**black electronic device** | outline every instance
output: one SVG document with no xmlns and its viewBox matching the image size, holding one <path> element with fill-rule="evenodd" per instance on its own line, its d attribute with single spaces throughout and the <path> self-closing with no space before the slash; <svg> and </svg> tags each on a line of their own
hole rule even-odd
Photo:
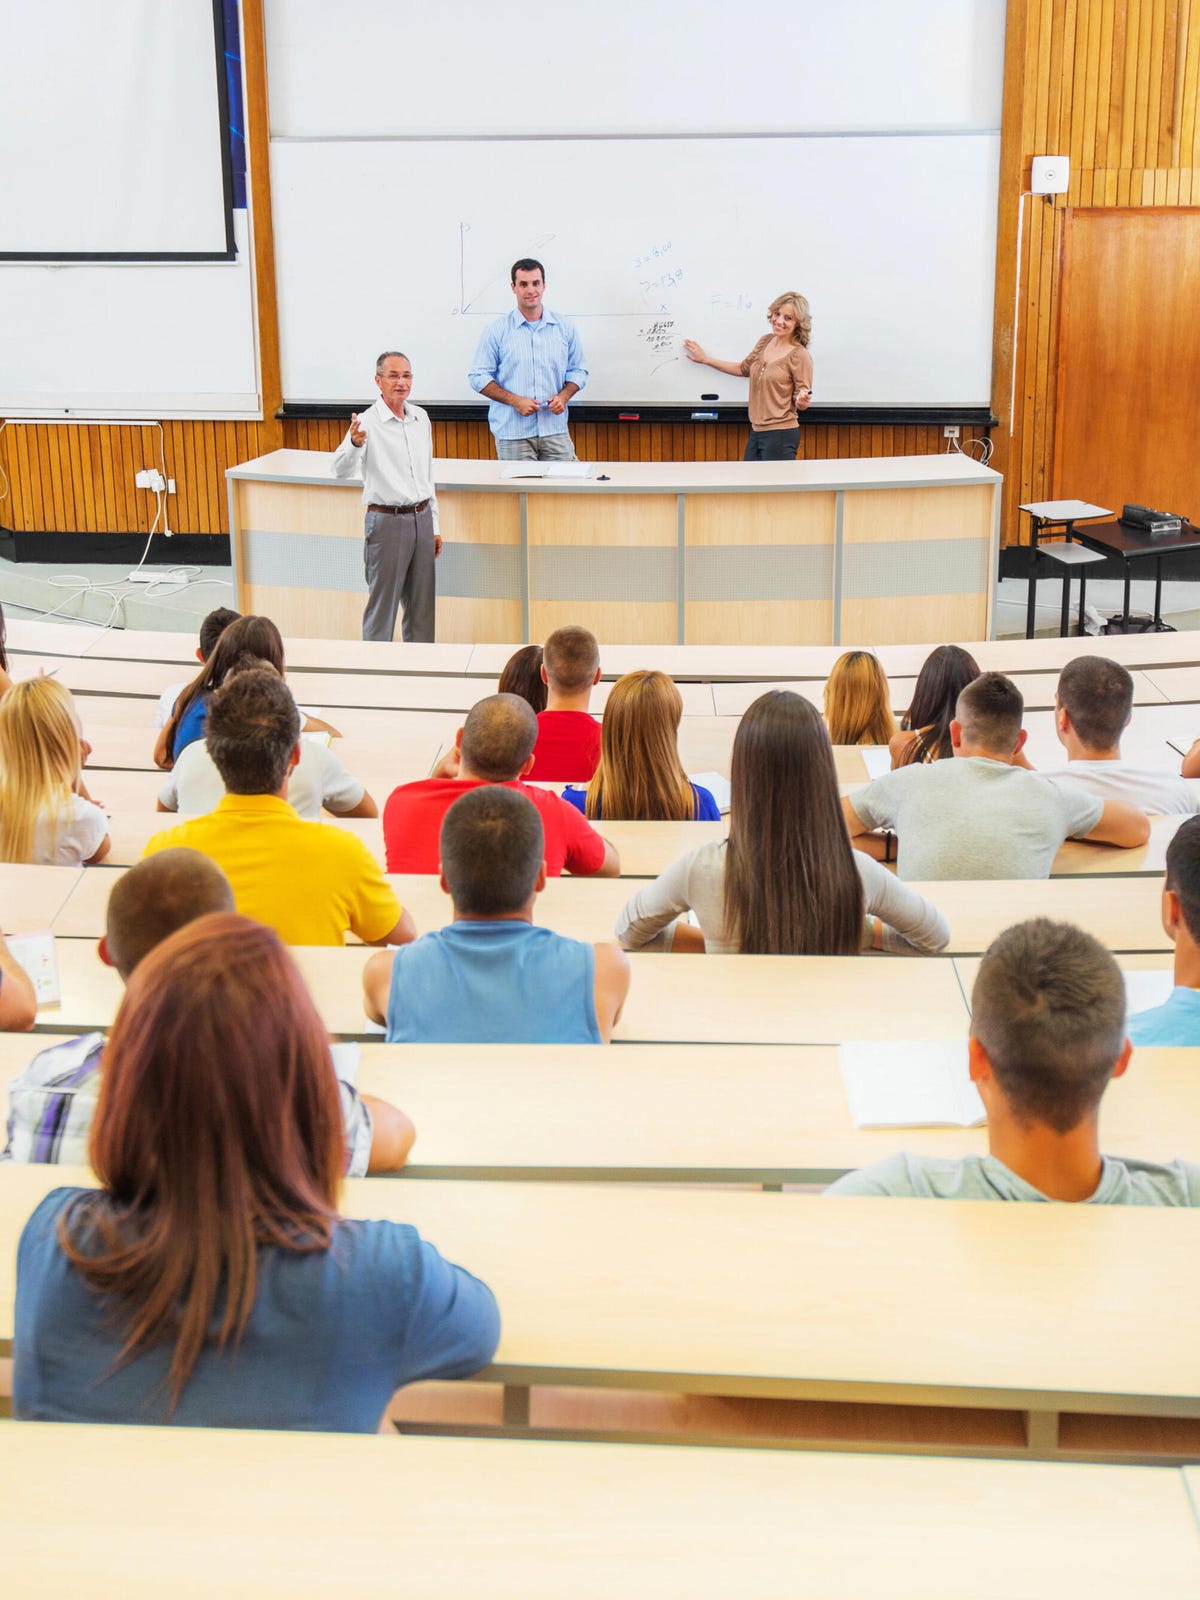
<svg viewBox="0 0 1200 1600">
<path fill-rule="evenodd" d="M 1159 512 L 1140 505 L 1126 504 L 1119 520 L 1124 525 L 1152 537 L 1164 537 L 1178 534 L 1182 531 L 1185 519 L 1168 513 Z"/>
</svg>

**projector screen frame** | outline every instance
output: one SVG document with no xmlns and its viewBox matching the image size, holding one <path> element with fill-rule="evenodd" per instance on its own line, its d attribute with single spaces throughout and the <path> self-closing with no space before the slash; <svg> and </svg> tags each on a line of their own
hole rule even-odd
<svg viewBox="0 0 1200 1600">
<path fill-rule="evenodd" d="M 0 251 L 0 263 L 9 262 L 26 264 L 150 263 L 220 263 L 237 261 L 237 252 L 233 216 L 234 204 L 233 164 L 229 133 L 230 113 L 228 89 L 225 66 L 226 50 L 226 33 L 223 0 L 211 0 L 218 118 L 225 234 L 225 249 L 220 251 L 64 252 L 42 251 Z"/>
</svg>

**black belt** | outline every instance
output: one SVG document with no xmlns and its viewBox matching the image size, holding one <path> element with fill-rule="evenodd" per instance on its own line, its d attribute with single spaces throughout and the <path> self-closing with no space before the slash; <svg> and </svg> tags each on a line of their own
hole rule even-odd
<svg viewBox="0 0 1200 1600">
<path fill-rule="evenodd" d="M 431 499 L 427 498 L 423 501 L 409 505 L 396 505 L 368 504 L 367 511 L 376 512 L 392 515 L 417 514 L 425 510 L 431 504 Z"/>
</svg>

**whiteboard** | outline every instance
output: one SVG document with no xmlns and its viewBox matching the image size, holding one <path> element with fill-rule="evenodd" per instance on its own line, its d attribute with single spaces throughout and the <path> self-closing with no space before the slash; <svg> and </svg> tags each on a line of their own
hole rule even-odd
<svg viewBox="0 0 1200 1600">
<path fill-rule="evenodd" d="M 788 133 L 817 130 L 945 131 L 1000 127 L 1006 0 L 743 0 L 732 10 L 725 0 L 601 0 L 525 12 L 487 0 L 442 0 L 430 6 L 411 0 L 354 0 L 343 18 L 328 0 L 267 0 L 265 20 L 272 137 L 522 136 Z"/>
<path fill-rule="evenodd" d="M 236 261 L 187 264 L 0 264 L 0 414 L 9 418 L 62 415 L 115 417 L 256 416 L 260 414 L 253 281 L 245 210 L 234 211 Z"/>
<path fill-rule="evenodd" d="M 0 102 L 0 149 L 10 153 L 4 164 L 4 197 L 0 212 L 0 253 L 32 256 L 177 255 L 229 256 L 225 147 L 214 0 L 40 0 L 4 8 L 5 83 Z"/>
<path fill-rule="evenodd" d="M 985 406 L 989 403 L 999 150 L 998 131 L 915 135 L 689 139 L 375 140 L 272 140 L 272 186 L 284 399 L 293 403 L 357 403 L 373 392 L 374 357 L 383 349 L 400 348 L 413 360 L 416 400 L 436 404 L 477 400 L 465 379 L 480 331 L 513 306 L 508 269 L 517 256 L 533 255 L 547 266 L 546 305 L 577 320 L 591 377 L 580 400 L 604 405 L 700 403 L 702 393 L 744 403 L 747 383 L 689 363 L 679 347 L 690 337 L 724 360 L 740 360 L 766 328 L 766 305 L 779 293 L 796 289 L 811 300 L 815 405 Z"/>
</svg>

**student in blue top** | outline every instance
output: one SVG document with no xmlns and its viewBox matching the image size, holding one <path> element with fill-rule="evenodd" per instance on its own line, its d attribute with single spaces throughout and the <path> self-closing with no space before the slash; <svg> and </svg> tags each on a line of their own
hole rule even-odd
<svg viewBox="0 0 1200 1600">
<path fill-rule="evenodd" d="M 1200 816 L 1183 821 L 1170 842 L 1166 854 L 1166 873 L 1162 899 L 1163 928 L 1174 943 L 1174 988 L 1165 1003 L 1129 1017 L 1128 1035 L 1135 1046 L 1200 1046 Z"/>
<path fill-rule="evenodd" d="M 711 791 L 690 782 L 679 758 L 677 739 L 683 700 L 674 681 L 663 672 L 640 670 L 625 674 L 612 686 L 602 718 L 600 763 L 588 787 L 567 788 L 562 797 L 593 820 L 661 821 L 720 820 L 720 812 Z"/>
<path fill-rule="evenodd" d="M 998 1201 L 1057 1201 L 1172 1207 L 1200 1207 L 1200 1165 L 1181 1160 L 1163 1163 L 1101 1155 L 1098 1128 L 1100 1102 L 1110 1080 L 1125 1073 L 1132 1050 L 1125 1031 L 1123 975 L 1110 953 L 1080 927 L 1035 918 L 1005 930 L 984 953 L 973 987 L 968 1055 L 970 1074 L 987 1111 L 988 1154 L 957 1159 L 919 1156 L 906 1151 L 840 1178 L 826 1192 L 836 1196 L 889 1196 Z"/>
<path fill-rule="evenodd" d="M 447 810 L 440 829 L 440 882 L 454 906 L 454 922 L 444 929 L 424 935 L 408 947 L 373 955 L 364 968 L 364 1003 L 368 1017 L 385 1025 L 389 1042 L 603 1043 L 610 1039 L 629 988 L 629 959 L 612 943 L 582 943 L 533 924 L 533 903 L 546 884 L 543 826 L 537 809 L 524 795 L 502 785 L 492 784 L 470 789 Z"/>
<path fill-rule="evenodd" d="M 170 715 L 157 738 L 153 758 L 159 768 L 170 771 L 186 746 L 205 737 L 209 703 L 212 695 L 223 684 L 235 665 L 247 658 L 256 658 L 271 665 L 282 677 L 285 673 L 283 641 L 278 629 L 269 618 L 255 615 L 239 616 L 223 630 L 197 675 L 179 692 Z M 323 720 L 302 714 L 302 731 L 321 731 L 336 735 L 338 731 Z"/>
<path fill-rule="evenodd" d="M 395 1388 L 418 1379 L 465 1377 L 490 1361 L 500 1334 L 496 1303 L 486 1285 L 444 1259 L 409 1226 L 387 1221 L 351 1221 L 338 1214 L 338 1192 L 344 1158 L 339 1096 L 326 1031 L 290 954 L 272 930 L 230 912 L 200 917 L 169 937 L 135 967 L 108 1042 L 89 1151 L 99 1188 L 56 1188 L 35 1209 L 18 1243 L 15 1313 L 13 1415 L 24 1419 L 375 1432 Z"/>
</svg>

